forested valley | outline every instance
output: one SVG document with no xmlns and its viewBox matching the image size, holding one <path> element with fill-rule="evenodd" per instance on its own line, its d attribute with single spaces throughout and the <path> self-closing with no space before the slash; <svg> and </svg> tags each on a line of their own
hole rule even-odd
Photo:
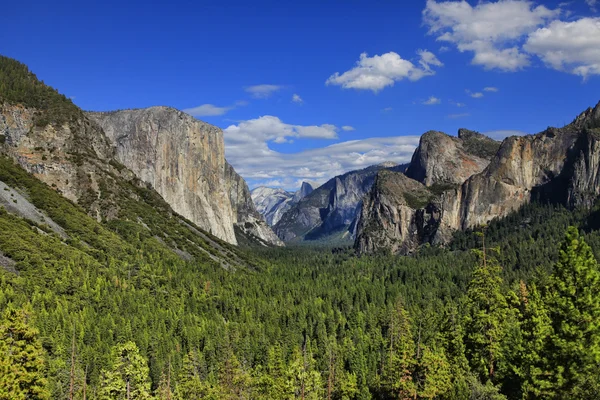
<svg viewBox="0 0 600 400">
<path fill-rule="evenodd" d="M 531 204 L 501 220 L 492 221 L 487 227 L 457 234 L 449 248 L 425 247 L 412 257 L 385 255 L 357 257 L 350 248 L 292 247 L 281 249 L 239 249 L 246 265 L 226 269 L 208 259 L 183 260 L 136 222 L 121 219 L 102 224 L 3 157 L 0 161 L 0 180 L 17 185 L 36 205 L 64 227 L 69 238 L 66 242 L 48 228 L 0 210 L 0 248 L 15 264 L 4 263 L 0 271 L 0 399 L 382 399 L 446 399 L 597 398 L 600 382 L 600 276 L 597 260 L 600 243 L 598 209 L 569 211 L 555 205 Z"/>
</svg>

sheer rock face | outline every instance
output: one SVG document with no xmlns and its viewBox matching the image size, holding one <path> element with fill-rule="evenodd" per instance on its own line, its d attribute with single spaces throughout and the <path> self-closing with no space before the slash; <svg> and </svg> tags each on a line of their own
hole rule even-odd
<svg viewBox="0 0 600 400">
<path fill-rule="evenodd" d="M 452 183 L 451 176 L 464 177 L 472 171 L 469 167 L 471 163 L 455 163 L 465 167 L 448 174 L 436 165 L 440 163 L 452 170 L 453 164 L 448 154 L 459 154 L 459 160 L 463 160 L 462 153 L 447 149 L 455 140 L 442 139 L 446 149 L 443 157 L 428 154 L 432 149 L 439 150 L 439 146 L 431 146 L 430 137 L 420 142 L 427 145 L 416 150 L 413 160 L 417 167 L 410 166 L 406 174 L 430 187 L 430 200 L 424 204 L 407 205 L 402 199 L 405 193 L 418 190 L 406 183 L 407 176 L 391 175 L 378 181 L 369 194 L 362 209 L 355 246 L 359 252 L 374 252 L 388 249 L 393 252 L 408 253 L 424 242 L 447 244 L 454 230 L 469 228 L 486 223 L 495 218 L 504 216 L 533 200 L 546 201 L 563 204 L 569 207 L 583 206 L 590 207 L 600 194 L 600 103 L 593 109 L 588 109 L 563 129 L 550 128 L 540 134 L 506 138 L 485 169 L 474 173 L 459 185 L 436 187 L 437 183 Z M 436 132 L 435 137 L 442 138 Z"/>
<path fill-rule="evenodd" d="M 226 163 L 225 170 L 225 176 L 227 184 L 229 187 L 229 193 L 231 205 L 233 209 L 235 226 L 245 235 L 266 246 L 270 245 L 283 246 L 283 242 L 279 239 L 268 225 L 262 216 L 257 210 L 252 199 L 250 191 L 246 182 L 233 168 L 229 163 Z"/>
<path fill-rule="evenodd" d="M 226 162 L 224 156 L 224 146 L 222 130 L 202 122 L 180 111 L 166 107 L 151 107 L 151 108 L 98 113 L 92 112 L 87 115 L 99 124 L 116 150 L 116 157 L 121 163 L 134 172 L 137 177 L 152 186 L 175 211 L 210 233 L 230 243 L 237 244 L 233 226 L 236 219 L 230 199 L 229 189 L 225 176 Z"/>
<path fill-rule="evenodd" d="M 395 165 L 386 163 L 357 171 L 353 171 L 333 178 L 312 192 L 288 210 L 274 228 L 275 232 L 284 242 L 291 241 L 324 239 L 336 234 L 343 239 L 349 239 L 354 234 L 356 223 L 356 218 L 362 204 L 362 200 L 373 184 L 376 175 L 379 170 L 385 168 L 391 168 Z"/>
</svg>

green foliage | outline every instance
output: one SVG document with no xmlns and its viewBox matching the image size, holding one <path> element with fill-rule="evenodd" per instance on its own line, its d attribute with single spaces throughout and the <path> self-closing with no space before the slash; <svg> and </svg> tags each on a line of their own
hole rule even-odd
<svg viewBox="0 0 600 400">
<path fill-rule="evenodd" d="M 545 301 L 547 305 L 553 331 L 545 353 L 549 360 L 551 371 L 550 381 L 554 382 L 555 398 L 563 398 L 567 394 L 577 392 L 581 398 L 590 396 L 589 389 L 597 389 L 596 385 L 589 386 L 590 381 L 598 382 L 600 375 L 600 298 L 600 274 L 597 262 L 590 248 L 580 236 L 576 227 L 569 227 L 566 238 L 560 249 L 559 259 L 550 278 Z"/>
<path fill-rule="evenodd" d="M 465 339 L 467 355 L 471 362 L 471 368 L 484 382 L 488 379 L 493 379 L 498 362 L 502 360 L 501 344 L 506 334 L 506 320 L 508 316 L 508 305 L 502 287 L 501 267 L 495 259 L 488 256 L 484 250 L 480 253 L 481 261 L 479 265 L 475 270 L 467 294 L 467 313 L 465 321 L 466 334 Z"/>
<path fill-rule="evenodd" d="M 37 330 L 30 326 L 30 309 L 16 309 L 10 306 L 3 313 L 0 323 L 0 399 L 12 400 L 29 399 L 48 399 L 47 381 L 45 377 L 45 367 L 44 356 Z"/>
<path fill-rule="evenodd" d="M 0 105 L 5 102 L 11 104 L 20 104 L 27 107 L 36 109 L 35 122 L 37 126 L 44 126 L 50 123 L 57 124 L 73 121 L 82 116 L 82 113 L 69 99 L 41 81 L 23 64 L 13 59 L 0 55 Z"/>
<path fill-rule="evenodd" d="M 102 371 L 98 394 L 99 399 L 106 400 L 118 399 L 133 400 L 141 400 L 150 398 L 150 388 L 149 371 L 146 360 L 141 356 L 135 343 L 131 342 L 116 345 L 111 352 L 111 363 L 108 369 Z"/>
</svg>

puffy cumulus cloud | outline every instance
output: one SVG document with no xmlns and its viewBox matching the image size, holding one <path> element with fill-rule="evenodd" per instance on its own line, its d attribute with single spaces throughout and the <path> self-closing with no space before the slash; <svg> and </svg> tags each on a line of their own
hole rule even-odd
<svg viewBox="0 0 600 400">
<path fill-rule="evenodd" d="M 292 102 L 298 103 L 301 104 L 303 103 L 303 99 L 297 94 L 293 94 L 292 98 Z"/>
<path fill-rule="evenodd" d="M 371 90 L 377 92 L 388 86 L 393 86 L 395 82 L 407 79 L 411 81 L 416 81 L 426 76 L 434 75 L 436 73 L 431 67 L 439 67 L 443 66 L 442 62 L 431 52 L 424 50 L 420 50 L 416 53 L 420 56 L 417 65 L 410 61 L 402 58 L 399 54 L 392 52 L 387 53 L 370 57 L 366 53 L 362 53 L 355 67 L 343 73 L 336 72 L 327 79 L 326 85 L 337 85 L 347 89 Z"/>
<path fill-rule="evenodd" d="M 549 66 L 557 70 L 569 72 L 586 78 L 592 75 L 600 75 L 600 18 L 583 18 L 572 22 L 553 21 L 547 27 L 541 28 L 530 34 L 524 46 L 525 50 L 537 55 Z"/>
<path fill-rule="evenodd" d="M 275 93 L 284 87 L 280 85 L 268 84 L 261 84 L 259 85 L 255 85 L 243 88 L 245 91 L 249 93 L 256 98 L 267 98 L 271 96 Z"/>
<path fill-rule="evenodd" d="M 191 108 L 184 109 L 183 112 L 184 112 L 195 117 L 212 116 L 217 116 L 222 115 L 226 113 L 234 107 L 219 107 L 212 104 L 204 104 L 199 106 Z"/>
<path fill-rule="evenodd" d="M 438 98 L 434 96 L 430 96 L 427 100 L 423 101 L 422 104 L 427 105 L 436 105 L 441 103 L 441 99 Z"/>
<path fill-rule="evenodd" d="M 336 129 L 333 125 L 309 126 L 302 126 L 286 124 L 276 117 L 266 116 L 254 120 L 244 121 L 226 128 L 224 132 L 227 159 L 248 182 L 250 186 L 281 186 L 290 190 L 299 187 L 302 181 L 308 180 L 322 183 L 334 176 L 353 170 L 388 161 L 394 161 L 400 163 L 409 161 L 419 141 L 419 136 L 408 136 L 364 139 L 341 142 L 320 148 L 301 151 L 294 153 L 282 153 L 269 148 L 269 142 L 287 141 L 293 138 L 314 137 L 330 138 L 335 137 Z"/>
<path fill-rule="evenodd" d="M 543 26 L 549 21 L 559 16 L 560 9 L 553 10 L 541 5 L 536 6 L 533 2 L 524 0 L 502 0 L 494 2 L 481 2 L 472 7 L 467 1 L 445 1 L 427 0 L 426 6 L 423 12 L 423 21 L 429 28 L 429 33 L 437 36 L 437 40 L 455 44 L 460 52 L 473 52 L 472 64 L 480 65 L 487 69 L 498 69 L 504 71 L 514 71 L 524 68 L 530 64 L 529 56 L 520 49 L 523 37 Z"/>
</svg>

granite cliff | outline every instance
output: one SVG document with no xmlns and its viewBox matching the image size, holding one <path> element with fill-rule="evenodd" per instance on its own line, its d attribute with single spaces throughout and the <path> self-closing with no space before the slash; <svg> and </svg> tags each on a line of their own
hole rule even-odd
<svg viewBox="0 0 600 400">
<path fill-rule="evenodd" d="M 359 219 L 355 247 L 360 254 L 385 250 L 402 253 L 409 253 L 422 243 L 447 244 L 454 230 L 471 228 L 506 215 L 531 201 L 559 203 L 571 208 L 581 206 L 590 207 L 600 194 L 600 103 L 594 108 L 588 109 L 564 128 L 549 128 L 539 134 L 505 139 L 494 154 L 491 141 L 469 131 L 461 130 L 458 140 L 430 132 L 424 135 L 405 176 L 398 174 L 377 175 L 376 183 L 365 199 Z M 452 142 L 460 144 L 449 149 Z M 432 150 L 443 154 L 429 154 Z M 433 142 L 445 143 L 440 147 Z M 409 184 L 407 178 L 414 181 Z"/>
<path fill-rule="evenodd" d="M 86 114 L 102 128 L 115 151 L 118 161 L 133 171 L 138 178 L 152 186 L 170 205 L 177 212 L 212 234 L 232 244 L 237 244 L 234 225 L 242 226 L 241 231 L 249 233 L 267 243 L 282 245 L 257 212 L 252 202 L 246 183 L 225 160 L 223 134 L 220 129 L 196 119 L 178 110 L 167 107 L 151 107 L 144 109 L 126 110 L 111 112 L 91 112 Z"/>
</svg>

